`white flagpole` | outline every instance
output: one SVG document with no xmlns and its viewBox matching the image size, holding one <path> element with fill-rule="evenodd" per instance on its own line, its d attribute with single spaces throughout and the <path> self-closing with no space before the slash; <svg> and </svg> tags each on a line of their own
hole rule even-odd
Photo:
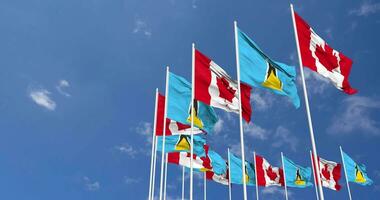
<svg viewBox="0 0 380 200">
<path fill-rule="evenodd" d="M 166 81 L 165 92 L 165 96 L 166 100 L 165 101 L 163 127 L 162 146 L 161 165 L 160 185 L 160 191 L 159 200 L 163 200 L 163 189 L 164 173 L 165 155 L 165 147 L 166 129 L 166 125 L 167 111 L 167 107 L 169 98 L 169 93 L 168 89 L 169 83 L 169 66 L 167 66 L 166 71 Z"/>
<path fill-rule="evenodd" d="M 195 80 L 195 45 L 196 44 L 192 43 L 192 84 L 191 103 L 191 109 L 190 113 L 191 121 L 191 153 L 190 158 L 191 156 L 190 163 L 190 192 L 189 190 L 190 196 L 190 200 L 193 200 L 193 153 L 194 155 L 193 148 L 193 134 L 195 110 L 194 106 Z"/>
<path fill-rule="evenodd" d="M 155 184 L 156 168 L 157 152 L 157 136 L 156 136 L 154 141 L 155 145 L 153 146 L 155 146 L 154 153 L 154 157 L 153 170 L 152 185 L 152 189 L 151 200 L 155 199 L 154 198 L 155 188 Z"/>
<path fill-rule="evenodd" d="M 244 140 L 243 128 L 242 113 L 241 96 L 240 77 L 240 64 L 239 57 L 238 38 L 237 27 L 237 23 L 238 22 L 234 21 L 234 25 L 235 43 L 236 60 L 237 74 L 238 89 L 239 99 L 239 112 L 240 132 L 240 137 L 242 162 L 243 188 L 244 196 L 244 200 L 247 200 L 247 192 L 245 176 L 245 159 Z"/>
<path fill-rule="evenodd" d="M 299 62 L 299 67 L 300 69 L 303 88 L 304 94 L 305 103 L 307 114 L 309 128 L 312 146 L 313 154 L 313 158 L 316 164 L 316 165 L 315 169 L 317 174 L 320 174 L 319 165 L 317 157 L 317 152 L 314 135 L 312 122 L 310 110 L 309 105 L 307 90 L 304 75 L 303 67 L 300 49 L 299 44 L 298 36 L 297 32 L 295 19 L 293 6 L 294 5 L 290 4 L 294 30 L 296 43 L 297 47 Z M 321 200 L 324 200 L 322 185 L 318 184 L 319 191 Z M 320 176 L 317 176 L 317 182 L 321 184 L 320 178 Z"/>
<path fill-rule="evenodd" d="M 184 196 L 185 188 L 184 190 L 185 180 L 185 166 L 182 166 L 182 200 L 184 200 Z"/>
<path fill-rule="evenodd" d="M 228 169 L 229 175 L 228 179 L 229 181 L 228 180 L 229 192 L 229 200 L 232 200 L 232 195 L 231 180 L 232 182 L 231 175 L 231 171 L 230 156 L 230 152 L 228 147 Z"/>
<path fill-rule="evenodd" d="M 167 181 L 167 173 L 168 159 L 168 155 L 166 152 L 165 159 L 165 171 L 164 186 L 164 194 L 163 199 L 166 200 L 166 195 Z"/>
<path fill-rule="evenodd" d="M 313 176 L 315 186 L 314 186 L 316 194 L 316 199 L 319 200 L 318 190 L 317 181 L 315 177 L 317 176 L 315 173 L 314 167 L 313 162 L 314 164 L 313 159 L 312 153 L 310 150 L 310 156 L 312 167 L 314 178 Z"/>
<path fill-rule="evenodd" d="M 352 198 L 350 188 L 348 179 L 347 174 L 346 168 L 343 155 L 342 147 L 340 145 L 340 150 L 343 166 L 346 179 L 347 189 L 348 189 L 349 199 L 352 200 Z"/>
<path fill-rule="evenodd" d="M 286 200 L 288 200 L 287 184 L 286 181 L 286 172 L 284 164 L 284 161 L 283 152 L 281 152 L 282 167 L 283 169 L 284 178 L 284 182 L 285 194 Z"/>
<path fill-rule="evenodd" d="M 204 200 L 208 199 L 207 198 L 207 185 L 206 176 L 206 172 L 204 172 Z"/>
<path fill-rule="evenodd" d="M 153 168 L 154 156 L 155 146 L 156 124 L 157 109 L 158 99 L 158 88 L 156 88 L 155 99 L 155 103 L 154 120 L 154 124 L 152 134 L 152 142 L 151 159 L 150 173 L 149 186 L 149 195 L 148 199 L 151 199 L 152 195 L 152 189 L 154 186 L 152 181 L 153 179 Z"/>
<path fill-rule="evenodd" d="M 256 193 L 256 200 L 259 200 L 259 195 L 258 188 L 259 190 L 258 186 L 257 171 L 256 157 L 256 153 L 254 150 L 254 163 L 255 175 L 255 179 Z"/>
</svg>

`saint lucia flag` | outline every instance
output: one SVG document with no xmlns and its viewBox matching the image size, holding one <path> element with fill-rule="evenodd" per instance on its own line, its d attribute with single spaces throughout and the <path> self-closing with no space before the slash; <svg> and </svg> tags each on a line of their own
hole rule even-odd
<svg viewBox="0 0 380 200">
<path fill-rule="evenodd" d="M 194 118 L 194 126 L 195 126 L 209 133 L 213 130 L 214 125 L 218 120 L 217 116 L 214 111 L 213 108 L 201 102 L 194 101 L 193 109 L 191 109 L 191 84 L 183 78 L 172 73 L 169 73 L 169 81 L 167 113 L 167 117 L 178 122 L 186 124 L 191 124 L 191 116 L 195 117 Z"/>
<path fill-rule="evenodd" d="M 172 152 L 190 152 L 191 150 L 191 136 L 189 135 L 174 135 L 170 136 L 166 136 L 165 139 L 165 152 L 169 153 Z M 202 136 L 198 135 L 194 135 L 194 145 L 193 149 L 194 153 L 195 154 L 199 156 L 205 156 L 204 144 L 207 142 L 205 140 Z M 162 138 L 163 137 L 159 136 L 157 142 L 157 150 L 160 151 L 162 150 Z"/>
<path fill-rule="evenodd" d="M 231 183 L 239 184 L 243 184 L 242 169 L 242 160 L 234 155 L 230 153 L 230 159 L 229 168 L 231 175 Z M 255 175 L 254 166 L 253 164 L 246 161 L 245 160 L 245 165 L 246 169 L 245 170 L 245 174 L 246 184 L 249 185 L 255 185 Z"/>
<path fill-rule="evenodd" d="M 356 183 L 364 186 L 369 185 L 370 185 L 374 182 L 368 177 L 366 170 L 366 168 L 364 165 L 360 165 L 358 164 L 350 157 L 344 152 L 342 150 L 344 165 L 347 176 L 348 181 Z"/>
<path fill-rule="evenodd" d="M 285 173 L 286 183 L 288 187 L 294 187 L 303 188 L 314 185 L 310 182 L 312 174 L 311 169 L 310 167 L 303 167 L 296 164 L 292 161 L 284 156 L 284 169 Z"/>
<path fill-rule="evenodd" d="M 267 89 L 277 94 L 282 95 L 288 96 L 297 109 L 300 105 L 300 101 L 299 97 L 297 93 L 296 82 L 296 71 L 294 67 L 281 63 L 272 60 L 266 55 L 263 52 L 247 35 L 238 29 L 238 47 L 239 53 L 241 81 L 246 83 L 254 87 L 263 88 Z"/>
</svg>

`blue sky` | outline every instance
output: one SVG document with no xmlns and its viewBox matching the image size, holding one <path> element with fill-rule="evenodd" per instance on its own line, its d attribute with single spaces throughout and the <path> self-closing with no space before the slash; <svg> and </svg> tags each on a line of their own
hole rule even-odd
<svg viewBox="0 0 380 200">
<path fill-rule="evenodd" d="M 198 48 L 236 78 L 233 30 L 233 20 L 237 20 L 240 28 L 246 33 L 273 59 L 297 66 L 296 48 L 289 7 L 290 2 L 270 0 L 261 1 L 173 0 L 113 0 L 72 0 L 58 1 L 36 0 L 0 0 L 0 7 L 0 171 L 0 198 L 21 200 L 68 199 L 76 200 L 121 199 L 145 199 L 148 192 L 150 157 L 150 143 L 154 106 L 154 92 L 156 87 L 164 91 L 165 65 L 170 65 L 172 71 L 190 80 L 191 64 L 191 43 L 195 42 Z M 354 60 L 350 79 L 351 85 L 359 90 L 358 95 L 348 96 L 338 91 L 325 80 L 305 70 L 318 151 L 323 158 L 340 162 L 339 145 L 356 160 L 367 165 L 369 175 L 375 182 L 373 186 L 365 187 L 351 184 L 353 199 L 376 199 L 380 194 L 380 157 L 376 155 L 380 139 L 379 111 L 380 107 L 378 57 L 380 26 L 380 2 L 367 0 L 349 1 L 325 1 L 307 0 L 293 2 L 296 10 L 330 45 Z M 246 156 L 251 160 L 253 150 L 267 158 L 273 165 L 280 165 L 280 152 L 301 165 L 310 165 L 309 154 L 310 142 L 303 99 L 299 110 L 295 109 L 285 97 L 254 89 L 252 94 L 253 124 L 245 125 Z M 238 116 L 217 110 L 220 119 L 214 133 L 207 138 L 212 148 L 226 158 L 228 146 L 235 152 L 239 152 Z M 168 199 L 177 199 L 180 195 L 180 168 L 170 164 L 168 180 Z M 227 199 L 227 187 L 208 181 L 208 196 L 213 199 Z M 264 199 L 284 199 L 282 188 L 260 188 L 260 196 Z M 302 189 L 290 189 L 291 199 L 311 199 L 314 195 L 314 188 Z M 340 180 L 344 188 L 339 192 L 324 190 L 327 199 L 348 199 L 344 179 Z M 199 200 L 202 196 L 202 180 L 196 177 L 195 197 Z M 241 199 L 242 190 L 241 186 L 233 186 L 234 199 Z M 254 199 L 254 188 L 248 188 L 249 198 Z M 301 86 L 298 81 L 299 94 L 303 95 Z"/>
</svg>

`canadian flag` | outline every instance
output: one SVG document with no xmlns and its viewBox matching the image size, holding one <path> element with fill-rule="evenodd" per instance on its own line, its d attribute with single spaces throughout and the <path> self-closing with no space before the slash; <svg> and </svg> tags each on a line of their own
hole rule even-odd
<svg viewBox="0 0 380 200">
<path fill-rule="evenodd" d="M 216 182 L 224 185 L 228 185 L 229 183 L 229 178 L 228 180 L 229 175 L 229 173 L 228 169 L 226 174 L 222 174 L 220 175 L 216 174 L 212 171 L 206 171 L 206 177 L 208 180 L 212 180 Z"/>
<path fill-rule="evenodd" d="M 279 186 L 284 186 L 284 180 L 283 169 L 276 167 L 271 166 L 267 160 L 262 157 L 258 155 L 257 154 L 255 158 L 256 164 L 257 182 L 258 186 L 274 186 L 272 185 Z"/>
<path fill-rule="evenodd" d="M 341 189 L 341 185 L 339 185 L 339 180 L 341 177 L 341 164 L 331 161 L 326 160 L 319 157 L 318 156 L 319 164 L 320 176 L 321 178 L 322 186 L 326 187 L 330 189 L 339 191 Z"/>
<path fill-rule="evenodd" d="M 183 166 L 190 168 L 191 157 L 191 153 L 187 152 L 171 152 L 169 153 L 168 154 L 168 162 L 171 163 Z M 212 170 L 211 162 L 209 158 L 206 156 L 204 157 L 200 157 L 195 154 L 193 154 L 193 168 L 202 171 L 208 171 Z M 204 145 L 204 148 L 207 156 L 208 149 L 209 148 L 208 145 Z"/>
<path fill-rule="evenodd" d="M 231 112 L 239 113 L 239 104 L 238 85 L 237 81 L 233 80 L 223 69 L 210 59 L 197 50 L 195 50 L 195 99 L 199 100 L 208 105 L 222 109 L 226 111 Z M 243 118 L 248 122 L 250 121 L 252 112 L 250 104 L 250 96 L 251 88 L 248 84 L 241 83 L 242 109 Z"/>
<path fill-rule="evenodd" d="M 317 35 L 311 27 L 295 12 L 294 12 L 296 28 L 303 65 L 318 73 L 324 77 L 328 79 L 334 84 L 336 88 L 343 91 L 348 94 L 354 94 L 358 91 L 351 87 L 349 83 L 348 79 L 351 69 L 352 64 L 352 60 L 336 50 L 330 47 L 321 37 Z"/>
<path fill-rule="evenodd" d="M 166 135 L 190 135 L 191 133 L 191 126 L 189 125 L 183 124 L 167 118 L 165 124 L 166 122 Z M 164 111 L 165 103 L 165 96 L 160 94 L 158 94 L 157 106 L 156 121 L 156 136 L 162 136 L 163 134 Z M 204 133 L 200 128 L 194 127 L 193 130 L 193 134 L 197 134 Z"/>
</svg>

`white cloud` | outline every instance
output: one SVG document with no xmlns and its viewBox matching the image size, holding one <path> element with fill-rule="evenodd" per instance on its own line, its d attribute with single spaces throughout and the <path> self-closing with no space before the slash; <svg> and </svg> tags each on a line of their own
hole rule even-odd
<svg viewBox="0 0 380 200">
<path fill-rule="evenodd" d="M 219 134 L 223 129 L 223 126 L 224 122 L 220 117 L 214 126 L 214 132 L 215 134 Z"/>
<path fill-rule="evenodd" d="M 197 0 L 192 0 L 192 8 L 195 9 L 198 7 L 197 4 Z"/>
<path fill-rule="evenodd" d="M 278 126 L 276 130 L 274 136 L 274 143 L 272 143 L 272 146 L 277 148 L 281 147 L 285 145 L 289 146 L 291 150 L 296 151 L 297 146 L 299 141 L 298 141 L 297 137 L 296 137 L 293 135 L 291 133 L 288 129 L 282 126 Z"/>
<path fill-rule="evenodd" d="M 68 93 L 64 91 L 64 89 L 70 87 L 70 85 L 68 81 L 66 80 L 60 80 L 57 86 L 56 87 L 57 91 L 62 95 L 68 97 L 72 96 Z"/>
<path fill-rule="evenodd" d="M 373 135 L 379 135 L 380 133 L 379 123 L 371 117 L 371 111 L 377 110 L 377 113 L 380 108 L 380 101 L 367 97 L 359 96 L 351 96 L 347 98 L 343 101 L 343 109 L 341 108 L 334 117 L 332 123 L 327 130 L 328 133 L 337 135 L 350 133 L 354 131 L 358 131 L 362 134 L 365 133 Z"/>
<path fill-rule="evenodd" d="M 51 111 L 54 111 L 56 107 L 56 103 L 49 97 L 50 93 L 48 90 L 44 89 L 31 89 L 29 93 L 30 98 L 37 104 Z"/>
<path fill-rule="evenodd" d="M 140 178 L 125 177 L 124 180 L 125 183 L 128 184 L 135 184 L 140 183 L 142 179 Z"/>
<path fill-rule="evenodd" d="M 147 143 L 148 145 L 152 143 L 152 138 L 153 130 L 152 123 L 148 122 L 140 122 L 138 126 L 135 128 L 135 132 L 145 137 L 146 137 Z"/>
<path fill-rule="evenodd" d="M 360 6 L 359 8 L 355 9 L 349 11 L 349 14 L 353 14 L 359 16 L 367 16 L 371 14 L 374 14 L 380 11 L 380 3 L 373 3 L 369 1 L 363 1 Z"/>
<path fill-rule="evenodd" d="M 252 94 L 251 102 L 253 102 L 253 110 L 256 111 L 264 111 L 271 107 L 274 101 L 268 93 L 264 92 L 259 92 L 257 91 Z"/>
<path fill-rule="evenodd" d="M 244 133 L 251 137 L 262 140 L 266 140 L 268 138 L 269 132 L 263 128 L 255 124 L 250 122 L 251 123 L 247 124 L 245 122 L 243 129 L 244 127 Z"/>
<path fill-rule="evenodd" d="M 308 69 L 305 69 L 304 72 L 305 79 L 306 81 L 307 91 L 312 94 L 321 94 L 325 93 L 326 89 L 328 88 L 330 84 L 329 80 L 314 72 Z M 299 84 L 301 84 L 302 86 L 301 77 L 300 75 L 298 78 Z"/>
<path fill-rule="evenodd" d="M 277 195 L 282 197 L 285 196 L 285 191 L 283 187 L 279 187 L 273 186 L 271 187 L 264 187 L 261 191 L 261 193 L 264 195 L 268 195 L 266 196 L 271 195 L 269 196 Z M 288 197 L 292 196 L 292 194 L 288 189 Z M 280 198 L 278 199 L 282 199 L 284 198 Z M 274 197 L 270 198 L 273 199 L 273 198 Z"/>
<path fill-rule="evenodd" d="M 133 31 L 131 31 L 135 34 L 141 33 L 142 34 L 147 37 L 151 37 L 152 36 L 152 32 L 151 31 L 148 27 L 147 23 L 141 19 L 136 19 L 135 21 L 135 25 Z"/>
<path fill-rule="evenodd" d="M 116 146 L 115 149 L 117 150 L 121 153 L 125 154 L 132 158 L 135 158 L 135 156 L 138 152 L 138 151 L 134 149 L 131 145 L 127 144 L 122 144 L 124 145 Z"/>
<path fill-rule="evenodd" d="M 83 176 L 83 180 L 85 185 L 85 189 L 89 191 L 96 191 L 100 189 L 100 183 L 98 181 L 94 181 L 90 180 L 90 177 L 89 179 L 86 175 L 84 178 Z"/>
</svg>

